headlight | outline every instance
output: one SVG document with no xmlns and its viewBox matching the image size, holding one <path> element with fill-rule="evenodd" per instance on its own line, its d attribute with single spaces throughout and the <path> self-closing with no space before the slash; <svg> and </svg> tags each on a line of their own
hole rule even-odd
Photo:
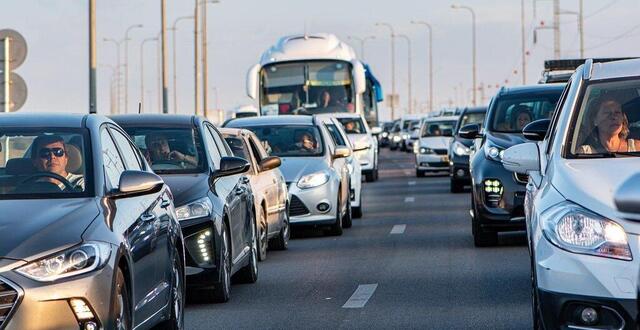
<svg viewBox="0 0 640 330">
<path fill-rule="evenodd" d="M 297 186 L 302 189 L 311 188 L 319 186 L 325 184 L 329 179 L 329 175 L 324 172 L 318 172 L 310 174 L 304 176 L 298 181 Z"/>
<path fill-rule="evenodd" d="M 389 134 L 388 132 L 384 132 L 380 135 L 384 138 L 387 138 Z"/>
<path fill-rule="evenodd" d="M 176 214 L 179 221 L 187 220 L 197 218 L 210 216 L 212 207 L 211 201 L 206 197 L 197 200 L 192 202 L 186 205 L 182 206 L 176 208 Z"/>
<path fill-rule="evenodd" d="M 611 220 L 602 217 L 572 203 L 565 202 L 555 206 L 544 214 L 543 229 L 546 238 L 556 246 L 571 252 L 625 260 L 632 260 L 632 254 L 627 239 L 627 235 L 622 226 Z"/>
<path fill-rule="evenodd" d="M 403 134 L 402 137 L 405 141 L 406 140 L 410 138 L 410 135 L 408 134 Z"/>
<path fill-rule="evenodd" d="M 423 147 L 422 146 L 419 150 L 421 154 L 433 154 L 434 152 L 431 148 Z"/>
<path fill-rule="evenodd" d="M 109 259 L 111 248 L 109 244 L 101 242 L 88 242 L 83 244 L 30 263 L 15 270 L 22 275 L 40 282 L 49 282 L 64 278 L 89 272 L 104 266 Z"/>
<path fill-rule="evenodd" d="M 492 160 L 497 161 L 501 161 L 504 153 L 503 149 L 494 145 L 493 145 L 487 141 L 484 145 L 484 149 L 486 157 Z"/>
<path fill-rule="evenodd" d="M 396 142 L 400 142 L 401 138 L 399 135 L 394 135 L 393 137 L 393 141 Z"/>
<path fill-rule="evenodd" d="M 466 146 L 460 142 L 459 141 L 455 141 L 452 147 L 453 152 L 457 155 L 460 156 L 462 156 L 469 155 L 471 151 L 470 148 Z"/>
</svg>

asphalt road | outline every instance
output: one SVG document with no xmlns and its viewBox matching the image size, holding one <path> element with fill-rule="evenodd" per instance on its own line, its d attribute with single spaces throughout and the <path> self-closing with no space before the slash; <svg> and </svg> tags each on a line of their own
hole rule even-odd
<svg viewBox="0 0 640 330">
<path fill-rule="evenodd" d="M 259 263 L 259 278 L 256 284 L 233 285 L 230 302 L 223 304 L 187 304 L 185 321 L 186 329 L 283 329 L 317 328 L 322 329 L 352 329 L 357 328 L 380 329 L 414 328 L 429 329 L 531 329 L 529 292 L 530 288 L 528 257 L 523 234 L 501 235 L 499 247 L 478 249 L 473 246 L 468 208 L 470 193 L 450 194 L 448 176 L 416 178 L 411 154 L 383 149 L 380 156 L 380 181 L 363 185 L 364 218 L 354 220 L 354 226 L 339 237 L 325 237 L 312 230 L 297 231 L 288 251 L 269 251 L 267 261 Z"/>
</svg>

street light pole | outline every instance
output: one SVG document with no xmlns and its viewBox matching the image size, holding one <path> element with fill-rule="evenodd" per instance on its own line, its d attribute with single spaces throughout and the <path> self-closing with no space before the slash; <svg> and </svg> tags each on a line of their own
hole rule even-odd
<svg viewBox="0 0 640 330">
<path fill-rule="evenodd" d="M 96 55 L 96 23 L 95 0 L 89 0 L 89 35 L 90 39 L 89 44 L 89 61 L 90 65 L 89 72 L 89 112 L 94 114 L 97 113 L 97 107 L 96 68 L 97 64 Z"/>
<path fill-rule="evenodd" d="M 124 60 L 125 72 L 124 82 L 125 96 L 125 108 L 124 106 L 125 113 L 128 113 L 128 74 L 129 70 L 128 59 L 128 50 L 129 32 L 133 29 L 137 28 L 141 28 L 144 26 L 140 24 L 136 24 L 127 28 L 125 32 L 124 44 L 125 50 Z"/>
<path fill-rule="evenodd" d="M 393 120 L 395 116 L 395 101 L 394 99 L 396 94 L 395 85 L 395 33 L 393 28 L 390 24 L 386 23 L 376 23 L 375 26 L 383 26 L 387 27 L 390 31 L 391 35 L 391 67 L 392 93 L 390 102 L 391 108 L 391 120 Z"/>
<path fill-rule="evenodd" d="M 408 49 L 408 110 L 409 114 L 413 114 L 413 109 L 412 86 L 412 46 L 411 39 L 406 35 L 402 34 L 398 34 L 397 37 L 403 38 L 407 41 Z"/>
<path fill-rule="evenodd" d="M 121 97 L 120 74 L 121 60 L 120 56 L 121 52 L 120 53 L 120 48 L 122 41 L 116 41 L 115 39 L 109 38 L 102 39 L 106 42 L 112 42 L 116 47 L 117 57 L 116 55 L 117 60 L 116 62 L 117 78 L 118 84 L 117 82 L 116 95 L 116 113 L 120 113 L 120 106 L 121 102 L 120 101 Z"/>
<path fill-rule="evenodd" d="M 183 16 L 185 17 L 180 17 L 175 20 L 171 29 L 172 30 L 173 48 L 173 87 L 174 113 L 178 113 L 177 80 L 177 52 L 176 39 L 177 23 L 182 20 L 193 19 L 193 16 Z"/>
<path fill-rule="evenodd" d="M 208 118 L 208 70 L 207 39 L 207 4 L 215 4 L 220 2 L 217 0 L 209 0 L 207 1 L 203 1 L 202 12 L 202 31 L 201 35 L 202 41 L 202 69 L 203 73 L 202 80 L 203 104 L 203 108 L 204 116 Z"/>
<path fill-rule="evenodd" d="M 354 40 L 359 41 L 360 45 L 360 54 L 363 61 L 365 60 L 365 44 L 367 40 L 375 39 L 377 37 L 373 36 L 367 36 L 363 38 L 358 37 L 354 36 L 348 36 L 346 37 L 350 40 Z"/>
<path fill-rule="evenodd" d="M 429 85 L 429 92 L 428 90 L 429 98 L 429 111 L 432 112 L 434 111 L 433 104 L 434 104 L 433 89 L 433 52 L 432 54 L 433 47 L 432 28 L 430 24 L 426 22 L 422 21 L 412 21 L 411 24 L 417 24 L 422 25 L 428 28 L 428 32 L 429 40 L 428 44 L 429 46 Z"/>
<path fill-rule="evenodd" d="M 166 33 L 166 0 L 161 0 L 161 45 L 162 73 L 162 111 L 164 114 L 168 114 L 168 105 L 167 68 L 167 53 L 166 40 L 167 42 Z"/>
<path fill-rule="evenodd" d="M 521 38 L 522 66 L 522 84 L 526 86 L 526 61 L 525 28 L 525 0 L 521 0 Z"/>
<path fill-rule="evenodd" d="M 471 13 L 472 21 L 472 70 L 473 74 L 472 83 L 473 89 L 472 98 L 472 103 L 475 107 L 477 104 L 477 82 L 476 51 L 476 18 L 475 11 L 471 7 L 467 6 L 455 5 L 455 4 L 450 7 L 456 9 L 462 9 L 467 10 Z"/>
<path fill-rule="evenodd" d="M 140 46 L 140 87 L 141 85 L 140 94 L 141 109 L 143 113 L 144 111 L 145 104 L 144 99 L 144 45 L 148 42 L 154 41 L 158 41 L 158 38 L 147 38 L 142 41 L 142 42 Z"/>
</svg>

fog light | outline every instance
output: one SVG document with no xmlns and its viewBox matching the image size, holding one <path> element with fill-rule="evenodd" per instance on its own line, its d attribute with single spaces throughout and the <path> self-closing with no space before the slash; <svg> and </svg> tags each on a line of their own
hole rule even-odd
<svg viewBox="0 0 640 330">
<path fill-rule="evenodd" d="M 94 322 L 86 322 L 84 326 L 84 330 L 97 330 L 98 328 L 97 324 Z"/>
<path fill-rule="evenodd" d="M 83 299 L 71 299 L 69 302 L 78 320 L 90 320 L 95 319 L 95 317 L 93 313 L 89 307 L 85 302 Z"/>
<path fill-rule="evenodd" d="M 459 177 L 460 177 L 464 176 L 465 172 L 463 171 L 465 170 L 459 169 L 456 171 L 456 175 Z"/>
<path fill-rule="evenodd" d="M 328 203 L 324 202 L 317 204 L 317 210 L 321 212 L 327 212 L 329 210 L 330 206 Z"/>
<path fill-rule="evenodd" d="M 594 308 L 590 307 L 586 307 L 581 311 L 580 316 L 582 322 L 586 325 L 594 325 L 598 323 L 599 318 L 598 313 Z"/>
<path fill-rule="evenodd" d="M 207 228 L 196 233 L 190 236 L 185 239 L 186 243 L 186 247 L 189 253 L 193 259 L 198 265 L 205 266 L 210 266 L 212 257 L 214 254 L 212 238 L 212 228 Z"/>
</svg>

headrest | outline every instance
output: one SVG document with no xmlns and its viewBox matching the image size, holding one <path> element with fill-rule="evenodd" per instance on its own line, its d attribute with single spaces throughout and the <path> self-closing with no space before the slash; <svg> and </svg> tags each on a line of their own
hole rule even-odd
<svg viewBox="0 0 640 330">
<path fill-rule="evenodd" d="M 80 150 L 77 146 L 70 144 L 66 144 L 66 150 L 68 161 L 66 168 L 67 172 L 75 174 L 83 174 L 83 159 L 82 154 Z"/>
<path fill-rule="evenodd" d="M 35 173 L 35 168 L 34 168 L 30 158 L 12 158 L 7 161 L 6 166 L 6 173 L 10 175 L 26 175 Z"/>
</svg>

